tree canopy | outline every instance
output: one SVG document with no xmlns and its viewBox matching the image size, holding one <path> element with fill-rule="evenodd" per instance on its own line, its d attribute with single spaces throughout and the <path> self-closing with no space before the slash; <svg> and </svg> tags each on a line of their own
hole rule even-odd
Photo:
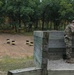
<svg viewBox="0 0 74 75">
<path fill-rule="evenodd" d="M 42 24 L 42 30 L 44 30 L 45 23 L 47 23 L 52 22 L 54 26 L 54 29 L 58 29 L 58 27 L 62 21 L 67 22 L 67 21 L 69 22 L 74 19 L 74 0 L 42 0 L 42 2 L 39 1 L 41 0 L 0 0 L 0 23 L 4 24 L 2 23 L 6 22 L 4 21 L 6 16 L 7 17 L 8 17 L 10 21 L 9 20 L 9 24 L 11 24 L 13 28 L 15 28 L 16 31 L 20 30 L 18 29 L 22 27 L 22 22 L 24 25 L 24 30 L 27 26 L 27 24 L 29 28 L 33 26 L 31 25 L 34 25 L 34 28 L 37 29 L 38 29 L 38 24 L 40 20 Z"/>
</svg>

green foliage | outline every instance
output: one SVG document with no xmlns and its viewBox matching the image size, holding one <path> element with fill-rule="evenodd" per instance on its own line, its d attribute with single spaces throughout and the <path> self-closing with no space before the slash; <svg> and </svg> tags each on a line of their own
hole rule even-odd
<svg viewBox="0 0 74 75">
<path fill-rule="evenodd" d="M 41 4 L 42 14 L 41 12 L 42 16 L 45 16 L 41 18 L 44 18 L 44 22 L 47 22 L 52 21 L 54 24 L 54 29 L 58 29 L 58 27 L 63 19 L 65 21 L 69 21 L 70 22 L 73 18 L 74 20 L 74 12 L 73 7 L 74 9 L 74 4 L 72 2 L 74 2 L 73 0 L 72 1 L 71 3 L 71 1 L 67 0 L 43 0 L 43 2 Z"/>
<path fill-rule="evenodd" d="M 60 3 L 60 7 L 61 6 L 59 13 L 60 11 L 61 17 L 62 19 L 70 21 L 71 19 L 72 21 L 74 14 L 73 16 L 74 12 L 74 11 L 71 3 L 66 0 L 62 0 Z"/>
<path fill-rule="evenodd" d="M 39 1 L 41 0 L 0 0 L 0 23 L 4 23 L 4 17 L 9 17 L 10 20 L 12 20 L 8 23 L 13 25 L 13 22 L 15 22 L 17 26 L 18 23 L 18 26 L 14 27 L 16 31 L 16 28 L 18 31 L 18 28 L 22 27 L 21 22 L 25 23 L 24 24 L 24 29 L 28 23 L 31 22 L 35 25 L 34 26 L 38 28 L 38 22 L 42 20 L 42 23 L 44 24 L 43 22 L 50 23 L 48 22 L 53 22 L 55 29 L 57 25 L 57 27 L 58 27 L 62 21 L 63 19 L 63 21 L 67 21 L 70 22 L 73 18 L 74 20 L 74 0 L 69 1 L 71 0 L 42 0 L 42 2 Z M 41 25 L 43 26 L 45 25 Z"/>
</svg>

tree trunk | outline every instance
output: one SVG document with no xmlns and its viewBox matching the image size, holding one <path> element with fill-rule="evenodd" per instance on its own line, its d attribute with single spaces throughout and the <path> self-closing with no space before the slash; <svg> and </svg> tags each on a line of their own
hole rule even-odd
<svg viewBox="0 0 74 75">
<path fill-rule="evenodd" d="M 28 26 L 28 32 L 32 31 L 32 24 L 34 23 L 30 22 Z"/>
<path fill-rule="evenodd" d="M 24 32 L 27 31 L 27 26 L 25 22 L 23 22 L 24 26 Z"/>
<path fill-rule="evenodd" d="M 44 18 L 42 21 L 42 30 L 44 30 Z"/>
<path fill-rule="evenodd" d="M 48 31 L 49 27 L 49 21 L 47 21 L 46 24 L 46 28 Z"/>
<path fill-rule="evenodd" d="M 38 19 L 35 23 L 35 30 L 39 29 L 38 28 Z"/>
<path fill-rule="evenodd" d="M 54 30 L 55 30 L 59 29 L 57 27 L 57 25 L 58 24 L 54 23 Z"/>
<path fill-rule="evenodd" d="M 54 30 L 58 30 L 59 23 L 61 22 L 57 21 L 54 21 Z"/>
<path fill-rule="evenodd" d="M 50 20 L 50 28 L 48 29 L 52 30 L 52 26 L 53 26 L 52 22 Z"/>
<path fill-rule="evenodd" d="M 17 32 L 17 26 L 15 24 L 14 29 L 15 27 L 15 32 Z"/>
<path fill-rule="evenodd" d="M 20 32 L 21 26 L 21 22 L 20 13 L 19 16 L 19 25 L 18 32 Z"/>
<path fill-rule="evenodd" d="M 44 24 L 45 16 L 45 12 L 44 10 L 42 17 L 42 30 L 44 30 Z"/>
</svg>

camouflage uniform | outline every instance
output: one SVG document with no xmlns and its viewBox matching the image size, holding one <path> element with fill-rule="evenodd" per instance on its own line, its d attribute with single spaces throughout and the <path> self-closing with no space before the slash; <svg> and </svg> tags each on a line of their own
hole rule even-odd
<svg viewBox="0 0 74 75">
<path fill-rule="evenodd" d="M 72 47 L 72 38 L 74 31 L 74 25 L 70 24 L 66 26 L 64 39 L 66 44 L 66 53 L 67 59 L 71 59 Z"/>
</svg>

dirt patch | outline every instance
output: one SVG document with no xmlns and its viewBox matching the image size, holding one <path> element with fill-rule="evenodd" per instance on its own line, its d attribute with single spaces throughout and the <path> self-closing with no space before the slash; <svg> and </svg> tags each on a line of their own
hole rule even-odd
<svg viewBox="0 0 74 75">
<path fill-rule="evenodd" d="M 26 40 L 29 40 L 30 42 L 33 41 L 33 36 L 29 36 L 14 34 L 16 35 L 10 34 L 0 34 L 0 57 L 6 57 L 4 56 L 15 57 L 20 57 L 18 58 L 22 57 L 31 56 L 33 55 L 33 48 L 35 47 L 27 45 L 26 44 Z M 7 39 L 9 39 L 10 43 L 11 44 L 7 44 Z M 12 41 L 14 40 L 15 41 L 15 45 L 12 45 Z"/>
</svg>

